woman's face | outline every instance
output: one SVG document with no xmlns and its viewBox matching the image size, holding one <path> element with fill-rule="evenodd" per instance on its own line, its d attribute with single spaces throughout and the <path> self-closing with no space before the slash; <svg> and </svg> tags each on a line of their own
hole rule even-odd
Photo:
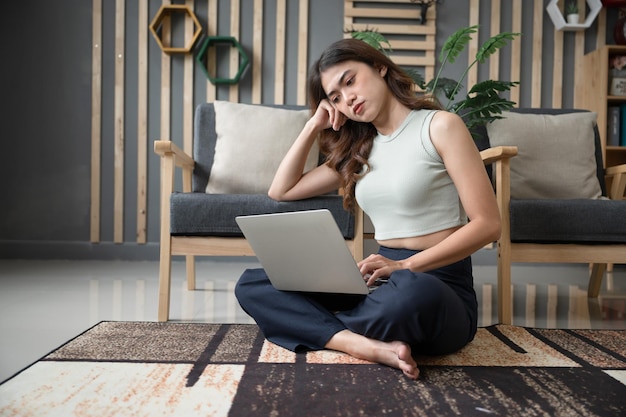
<svg viewBox="0 0 626 417">
<path fill-rule="evenodd" d="M 345 61 L 329 68 L 320 74 L 322 86 L 331 104 L 348 118 L 360 122 L 372 122 L 376 120 L 385 105 L 389 95 L 389 91 L 384 76 L 388 70 L 384 67 L 378 70 L 364 63 L 355 61 Z"/>
</svg>

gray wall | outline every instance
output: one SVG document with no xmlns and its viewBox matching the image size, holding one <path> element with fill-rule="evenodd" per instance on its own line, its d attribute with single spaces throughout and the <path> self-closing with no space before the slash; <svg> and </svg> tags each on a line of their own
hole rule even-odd
<svg viewBox="0 0 626 417">
<path fill-rule="evenodd" d="M 112 244 L 112 210 L 102 210 L 101 244 L 90 244 L 91 70 L 91 0 L 22 0 L 4 2 L 0 20 L 0 42 L 3 59 L 0 68 L 0 80 L 3 156 L 0 168 L 2 199 L 0 206 L 0 258 L 121 259 L 156 259 L 158 255 L 159 222 L 158 203 L 158 158 L 149 151 L 149 193 L 148 244 Z M 310 0 L 309 59 L 314 60 L 326 45 L 343 36 L 343 2 L 339 0 Z M 438 9 L 438 47 L 455 29 L 468 25 L 468 3 L 446 0 Z M 104 0 L 103 35 L 103 85 L 112 85 L 113 67 L 110 50 L 113 46 L 114 4 L 113 0 Z M 107 89 L 103 92 L 102 161 L 110 161 L 113 157 L 112 108 L 113 92 Z M 103 164 L 102 183 L 102 204 L 113 204 L 113 165 Z M 159 103 L 149 103 L 149 141 L 159 137 Z M 136 150 L 129 146 L 126 151 L 126 181 L 134 181 Z M 125 216 L 125 240 L 132 243 L 135 233 L 134 217 Z M 151 66 L 160 67 L 160 51 L 155 42 L 150 42 L 149 58 Z M 248 17 L 242 16 L 242 41 L 243 46 L 254 36 L 243 28 L 252 27 Z M 249 101 L 250 74 L 241 81 L 241 102 Z M 295 75 L 287 83 L 287 102 L 295 102 Z M 206 2 L 196 1 L 197 14 L 204 26 L 206 21 Z M 150 74 L 149 91 L 159 90 L 160 78 L 158 71 Z M 172 131 L 179 131 L 183 112 L 174 111 L 172 115 Z M 137 203 L 132 193 L 127 193 L 125 200 L 128 213 L 133 213 Z M 228 20 L 228 1 L 220 0 L 220 22 Z M 128 86 L 136 84 L 136 72 L 128 70 L 125 78 Z M 128 1 L 126 14 L 137 16 L 136 2 Z M 150 0 L 149 17 L 154 16 L 161 2 Z M 180 100 L 181 87 L 174 84 L 172 88 L 173 100 Z M 136 108 L 136 97 L 129 93 L 126 99 L 126 106 Z M 202 101 L 207 89 L 199 86 L 195 100 Z M 127 48 L 136 47 L 137 38 L 128 35 Z M 528 93 L 523 90 L 520 106 L 529 105 Z M 182 71 L 182 64 L 174 59 L 172 73 Z M 571 106 L 572 98 L 567 92 L 564 96 L 564 107 Z M 136 132 L 136 126 L 128 119 L 127 132 Z M 228 99 L 227 90 L 219 90 L 217 98 Z M 272 54 L 271 44 L 264 46 L 264 54 Z M 126 27 L 127 33 L 136 33 L 136 27 Z M 572 48 L 572 42 L 567 38 L 565 47 Z M 543 26 L 552 24 L 547 15 Z M 286 47 L 295 51 L 294 41 Z M 461 71 L 453 67 L 450 76 Z M 507 23 L 503 21 L 502 30 L 508 30 Z M 524 14 L 532 15 L 532 10 L 524 10 Z M 272 102 L 271 96 L 263 101 Z"/>
<path fill-rule="evenodd" d="M 0 41 L 3 58 L 0 73 L 0 116 L 2 123 L 3 161 L 0 165 L 2 200 L 0 204 L 0 256 L 29 256 L 28 252 L 15 252 L 13 248 L 21 242 L 44 242 L 57 241 L 78 242 L 88 240 L 90 161 L 91 31 L 91 2 L 77 0 L 56 2 L 28 0 L 16 2 L 4 2 L 0 20 Z"/>
</svg>

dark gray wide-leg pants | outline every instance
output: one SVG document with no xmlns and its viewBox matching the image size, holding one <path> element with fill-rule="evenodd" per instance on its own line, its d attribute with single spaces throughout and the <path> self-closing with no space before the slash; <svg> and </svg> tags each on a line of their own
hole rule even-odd
<svg viewBox="0 0 626 417">
<path fill-rule="evenodd" d="M 263 269 L 247 269 L 237 283 L 235 294 L 241 306 L 257 322 L 266 339 L 291 351 L 322 350 L 332 336 L 342 330 L 347 329 L 370 338 L 385 341 L 401 341 L 410 345 L 414 353 L 433 354 L 445 354 L 457 351 L 473 339 L 477 325 L 477 304 L 473 284 L 471 261 L 469 257 L 463 260 L 427 273 L 414 273 L 408 270 L 395 271 L 387 282 L 367 296 L 355 295 L 279 291 L 272 286 Z M 381 247 L 379 254 L 395 260 L 405 259 L 417 252 L 409 250 L 400 250 Z"/>
</svg>

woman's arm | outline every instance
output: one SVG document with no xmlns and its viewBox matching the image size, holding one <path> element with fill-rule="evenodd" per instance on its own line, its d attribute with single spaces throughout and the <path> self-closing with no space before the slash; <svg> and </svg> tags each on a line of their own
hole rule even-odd
<svg viewBox="0 0 626 417">
<path fill-rule="evenodd" d="M 324 194 L 337 189 L 340 184 L 339 174 L 325 164 L 319 166 L 304 174 L 303 172 L 307 157 L 319 133 L 325 129 L 332 127 L 337 130 L 345 123 L 345 117 L 324 100 L 320 104 L 312 118 L 308 121 L 279 166 L 269 190 L 268 194 L 273 200 L 282 201 L 298 200 Z"/>
</svg>

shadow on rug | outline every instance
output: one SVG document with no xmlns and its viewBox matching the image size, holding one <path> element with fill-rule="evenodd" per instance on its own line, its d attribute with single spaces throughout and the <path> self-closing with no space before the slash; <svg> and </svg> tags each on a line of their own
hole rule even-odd
<svg viewBox="0 0 626 417">
<path fill-rule="evenodd" d="M 456 354 L 438 357 L 416 357 L 421 373 L 418 381 L 411 381 L 394 369 L 358 360 L 337 352 L 323 351 L 295 354 L 265 341 L 257 326 L 245 325 L 114 322 L 102 322 L 0 385 L 0 416 L 120 416 L 181 416 L 192 415 L 215 416 L 474 416 L 626 416 L 626 331 L 533 329 L 499 325 L 480 329 L 474 341 Z"/>
</svg>

